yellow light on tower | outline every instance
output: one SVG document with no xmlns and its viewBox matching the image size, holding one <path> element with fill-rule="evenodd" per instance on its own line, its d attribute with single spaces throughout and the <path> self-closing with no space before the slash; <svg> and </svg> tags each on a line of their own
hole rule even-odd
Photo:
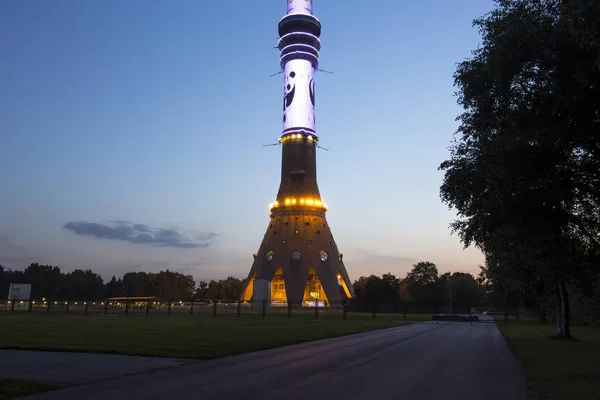
<svg viewBox="0 0 600 400">
<path fill-rule="evenodd" d="M 275 207 L 279 206 L 279 202 L 277 201 L 275 201 L 274 204 Z"/>
<path fill-rule="evenodd" d="M 291 201 L 288 197 L 286 200 L 285 198 L 285 204 L 288 205 L 289 205 Z"/>
<path fill-rule="evenodd" d="M 318 200 L 316 200 L 315 203 L 315 205 L 320 206 L 322 205 L 322 202 Z"/>
<path fill-rule="evenodd" d="M 311 205 L 313 204 L 313 200 L 311 199 L 307 199 L 306 202 L 306 204 Z"/>
<path fill-rule="evenodd" d="M 292 199 L 292 204 L 296 204 L 296 199 L 294 199 L 296 198 Z"/>
<path fill-rule="evenodd" d="M 305 200 L 303 198 L 301 199 L 300 200 L 300 204 L 304 204 Z"/>
</svg>

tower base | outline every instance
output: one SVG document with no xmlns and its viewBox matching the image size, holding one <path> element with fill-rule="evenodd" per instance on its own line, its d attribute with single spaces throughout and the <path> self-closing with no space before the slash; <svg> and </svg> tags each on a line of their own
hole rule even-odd
<svg viewBox="0 0 600 400">
<path fill-rule="evenodd" d="M 301 307 L 326 307 L 341 308 L 346 300 L 354 296 L 352 285 L 328 224 L 323 211 L 305 210 L 299 208 L 273 211 L 270 223 L 250 271 L 241 297 L 242 301 L 251 301 L 262 309 L 263 298 L 272 306 Z"/>
</svg>

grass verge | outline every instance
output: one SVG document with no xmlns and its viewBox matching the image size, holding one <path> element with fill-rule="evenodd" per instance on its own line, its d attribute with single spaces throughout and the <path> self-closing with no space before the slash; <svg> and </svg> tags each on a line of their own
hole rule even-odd
<svg viewBox="0 0 600 400">
<path fill-rule="evenodd" d="M 29 316 L 0 316 L 0 348 L 89 352 L 208 359 L 265 349 L 291 344 L 363 332 L 407 324 L 401 320 L 385 318 L 369 319 L 296 319 L 248 317 L 240 318 L 176 316 L 166 317 L 119 316 L 99 317 L 39 315 Z"/>
<path fill-rule="evenodd" d="M 573 339 L 556 339 L 556 326 L 550 325 L 509 324 L 496 323 L 513 352 L 521 362 L 527 379 L 528 387 L 535 399 L 568 399 L 572 400 L 581 399 L 600 399 L 600 330 L 595 330 L 591 328 L 573 327 L 572 332 Z"/>
<path fill-rule="evenodd" d="M 51 385 L 32 381 L 13 379 L 0 379 L 0 400 L 5 400 L 13 398 L 47 391 L 57 389 L 58 387 Z"/>
</svg>

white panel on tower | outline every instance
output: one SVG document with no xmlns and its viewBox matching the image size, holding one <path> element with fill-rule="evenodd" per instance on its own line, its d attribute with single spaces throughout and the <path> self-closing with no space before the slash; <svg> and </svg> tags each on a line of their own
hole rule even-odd
<svg viewBox="0 0 600 400">
<path fill-rule="evenodd" d="M 315 128 L 315 71 L 318 67 L 321 44 L 319 38 L 321 31 L 321 25 L 318 19 L 312 15 L 312 0 L 288 0 L 286 16 L 279 22 L 279 30 L 280 38 L 278 44 L 280 52 L 280 65 L 284 74 L 283 127 L 282 138 L 288 135 L 298 135 L 311 136 L 317 139 Z"/>
<path fill-rule="evenodd" d="M 265 312 L 268 311 L 270 305 L 271 299 L 271 282 L 267 280 L 263 279 L 255 279 L 253 286 L 252 310 L 258 312 L 262 312 L 263 308 L 263 302 L 265 307 Z"/>
</svg>

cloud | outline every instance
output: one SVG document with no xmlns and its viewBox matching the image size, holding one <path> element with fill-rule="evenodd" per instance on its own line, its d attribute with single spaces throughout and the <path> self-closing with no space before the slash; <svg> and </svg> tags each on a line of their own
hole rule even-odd
<svg viewBox="0 0 600 400">
<path fill-rule="evenodd" d="M 156 229 L 144 224 L 136 224 L 123 220 L 109 222 L 109 224 L 102 224 L 93 222 L 79 221 L 67 222 L 63 228 L 81 236 L 93 237 L 99 239 L 105 239 L 123 241 L 136 244 L 177 248 L 204 248 L 209 246 L 215 241 L 217 234 L 212 232 L 205 235 L 197 236 L 193 239 L 186 236 L 174 229 Z"/>
</svg>

